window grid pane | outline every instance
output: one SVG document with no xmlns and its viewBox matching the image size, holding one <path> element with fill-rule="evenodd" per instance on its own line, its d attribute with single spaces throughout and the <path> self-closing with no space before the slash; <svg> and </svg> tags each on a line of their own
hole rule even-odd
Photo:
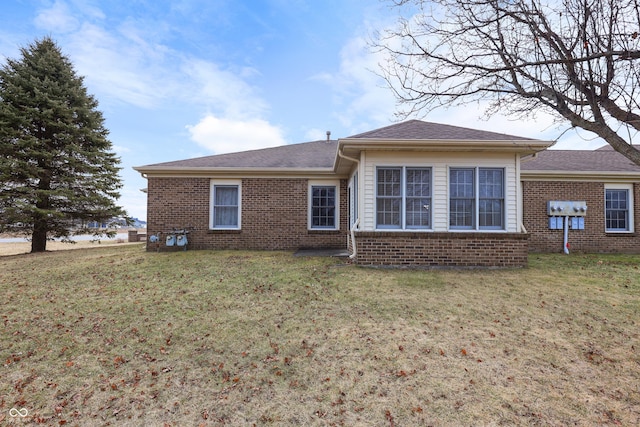
<svg viewBox="0 0 640 427">
<path fill-rule="evenodd" d="M 504 169 L 489 169 L 479 168 L 479 224 L 480 228 L 504 229 Z"/>
<path fill-rule="evenodd" d="M 401 228 L 401 205 L 402 201 L 401 178 L 402 168 L 377 168 L 377 189 L 376 214 L 377 226 L 383 228 Z"/>
<path fill-rule="evenodd" d="M 611 190 L 607 189 L 605 195 L 605 214 L 606 230 L 611 231 L 629 231 L 629 226 L 628 215 L 629 211 L 628 206 L 628 190 Z"/>
<path fill-rule="evenodd" d="M 479 221 L 480 227 L 493 228 L 503 228 L 503 200 L 483 199 L 479 201 Z"/>
<path fill-rule="evenodd" d="M 474 227 L 475 211 L 475 196 L 474 169 L 450 169 L 450 228 L 462 228 L 469 229 Z"/>
<path fill-rule="evenodd" d="M 312 228 L 335 228 L 335 200 L 336 188 L 333 186 L 312 186 L 312 215 L 311 222 Z"/>
<path fill-rule="evenodd" d="M 405 202 L 406 224 L 406 228 L 428 228 L 432 225 L 430 224 L 431 212 L 431 169 L 423 168 L 419 169 L 409 168 L 406 171 L 406 198 Z"/>
</svg>

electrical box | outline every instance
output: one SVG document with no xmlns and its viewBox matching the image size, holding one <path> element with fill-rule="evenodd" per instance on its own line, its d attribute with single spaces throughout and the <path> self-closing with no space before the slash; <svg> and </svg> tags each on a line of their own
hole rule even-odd
<svg viewBox="0 0 640 427">
<path fill-rule="evenodd" d="M 549 217 L 549 229 L 556 230 L 563 229 L 563 217 Z"/>
<path fill-rule="evenodd" d="M 571 220 L 571 228 L 577 230 L 584 230 L 584 217 L 572 217 Z"/>
<path fill-rule="evenodd" d="M 549 201 L 547 208 L 549 216 L 575 216 L 582 217 L 586 216 L 587 209 L 587 205 L 585 201 Z"/>
</svg>

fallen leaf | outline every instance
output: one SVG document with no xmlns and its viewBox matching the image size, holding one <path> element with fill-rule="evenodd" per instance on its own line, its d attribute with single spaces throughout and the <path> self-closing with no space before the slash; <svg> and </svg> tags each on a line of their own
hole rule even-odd
<svg viewBox="0 0 640 427">
<path fill-rule="evenodd" d="M 394 427 L 395 426 L 394 421 L 394 419 L 389 410 L 386 410 L 385 415 L 390 424 L 390 427 Z"/>
</svg>

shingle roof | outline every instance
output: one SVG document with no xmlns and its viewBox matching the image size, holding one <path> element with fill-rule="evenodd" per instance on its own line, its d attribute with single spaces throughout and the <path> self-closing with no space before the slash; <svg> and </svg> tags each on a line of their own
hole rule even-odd
<svg viewBox="0 0 640 427">
<path fill-rule="evenodd" d="M 411 120 L 348 137 L 348 139 L 380 139 L 403 140 L 455 140 L 478 141 L 500 141 L 523 140 L 531 140 L 531 138 L 527 138 L 499 133 L 461 127 L 418 120 Z"/>
<path fill-rule="evenodd" d="M 184 170 L 197 169 L 203 171 L 213 169 L 243 169 L 268 170 L 287 169 L 291 170 L 332 169 L 336 161 L 338 145 L 338 140 L 322 140 L 262 149 L 217 155 L 153 164 L 134 168 L 141 172 L 168 170 Z M 382 140 L 396 141 L 400 140 L 429 141 L 456 141 L 460 142 L 469 141 L 532 141 L 531 139 L 491 132 L 415 120 L 410 120 L 406 122 L 396 124 L 349 137 L 345 140 Z"/>
<path fill-rule="evenodd" d="M 269 148 L 232 153 L 216 155 L 148 165 L 141 168 L 234 168 L 308 168 L 312 169 L 319 168 L 332 168 L 336 157 L 337 141 L 333 140 L 329 141 L 324 140 L 304 143 L 287 145 Z"/>
<path fill-rule="evenodd" d="M 548 150 L 538 153 L 537 158 L 521 162 L 521 170 L 525 172 L 561 171 L 574 172 L 640 172 L 640 166 L 636 165 L 621 154 L 613 150 L 603 147 L 595 151 L 579 150 Z"/>
</svg>

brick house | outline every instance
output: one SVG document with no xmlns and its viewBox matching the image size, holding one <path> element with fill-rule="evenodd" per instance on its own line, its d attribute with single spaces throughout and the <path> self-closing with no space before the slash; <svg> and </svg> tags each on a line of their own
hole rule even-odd
<svg viewBox="0 0 640 427">
<path fill-rule="evenodd" d="M 584 221 L 584 228 L 570 229 L 568 240 L 572 251 L 595 253 L 640 253 L 640 241 L 635 230 L 640 214 L 640 168 L 607 145 L 597 150 L 550 150 L 538 153 L 532 160 L 523 160 L 521 167 L 521 176 L 523 196 L 523 222 L 529 234 L 529 250 L 533 252 L 563 252 L 563 232 L 558 229 L 550 229 L 547 203 L 553 200 L 574 200 L 585 201 L 588 208 Z"/>
<path fill-rule="evenodd" d="M 633 227 L 635 215 L 640 168 L 617 169 L 622 157 L 615 152 L 601 151 L 608 158 L 588 173 L 566 174 L 548 149 L 552 142 L 414 120 L 341 139 L 312 142 L 135 167 L 148 181 L 147 234 L 167 233 L 173 228 L 193 227 L 189 237 L 189 249 L 241 249 L 294 250 L 304 248 L 340 248 L 348 250 L 355 262 L 364 265 L 398 265 L 510 267 L 526 266 L 529 251 L 561 251 L 563 242 L 558 230 L 548 231 L 547 200 L 579 197 L 590 205 L 584 230 L 571 230 L 571 243 L 580 250 L 633 251 L 638 248 Z M 604 217 L 604 198 L 621 198 L 625 190 L 631 207 L 626 231 L 598 228 L 593 223 Z M 168 249 L 160 238 L 156 243 L 148 243 L 148 250 Z M 600 246 L 594 246 L 592 232 L 602 237 Z"/>
</svg>

